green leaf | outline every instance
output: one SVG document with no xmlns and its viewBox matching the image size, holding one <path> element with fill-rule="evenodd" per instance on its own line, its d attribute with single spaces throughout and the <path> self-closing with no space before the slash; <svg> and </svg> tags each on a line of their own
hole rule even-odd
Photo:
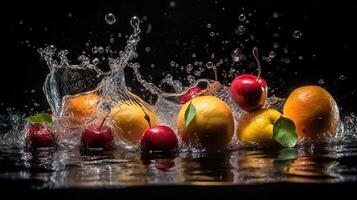
<svg viewBox="0 0 357 200">
<path fill-rule="evenodd" d="M 276 159 L 276 160 L 281 161 L 293 160 L 297 159 L 298 155 L 298 151 L 294 148 L 285 148 L 280 150 Z"/>
<path fill-rule="evenodd" d="M 196 109 L 192 103 L 191 100 L 189 104 L 189 105 L 185 111 L 185 128 L 187 128 L 194 118 L 196 114 Z"/>
<path fill-rule="evenodd" d="M 44 123 L 48 125 L 52 125 L 52 118 L 49 114 L 45 113 L 41 113 L 39 114 L 33 115 L 26 118 L 24 119 L 27 121 L 31 123 Z"/>
<path fill-rule="evenodd" d="M 296 131 L 296 127 L 293 121 L 285 117 L 281 116 L 275 123 L 273 129 L 273 138 L 283 146 L 286 147 L 294 147 L 296 144 L 298 140 L 298 137 Z"/>
</svg>

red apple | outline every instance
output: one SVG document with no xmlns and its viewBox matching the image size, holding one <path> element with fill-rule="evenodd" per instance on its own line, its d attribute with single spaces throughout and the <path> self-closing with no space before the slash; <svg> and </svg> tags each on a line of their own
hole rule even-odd
<svg viewBox="0 0 357 200">
<path fill-rule="evenodd" d="M 263 107 L 267 99 L 268 94 L 268 90 L 267 85 L 265 80 L 260 77 L 254 75 L 248 74 L 244 74 L 236 77 L 233 81 L 230 88 L 231 97 L 240 108 L 248 112 L 251 112 Z"/>
<path fill-rule="evenodd" d="M 184 104 L 194 98 L 200 95 L 200 94 L 202 90 L 200 87 L 195 86 L 190 88 L 186 91 L 186 92 L 181 95 L 180 95 L 178 99 L 180 104 Z"/>
<path fill-rule="evenodd" d="M 159 125 L 150 128 L 145 131 L 141 139 L 141 147 L 142 151 L 172 151 L 176 149 L 178 145 L 178 141 L 176 136 L 173 130 L 170 128 L 166 126 Z"/>
<path fill-rule="evenodd" d="M 52 131 L 44 126 L 40 123 L 29 124 L 27 139 L 27 147 L 31 149 L 38 148 L 51 147 L 55 147 L 56 145 L 56 140 Z"/>
<path fill-rule="evenodd" d="M 83 131 L 81 138 L 81 142 L 82 148 L 87 149 L 100 149 L 107 150 L 112 148 L 113 146 L 113 136 L 110 127 L 109 127 L 105 125 L 100 126 L 96 124 L 91 126 L 90 126 Z"/>
</svg>

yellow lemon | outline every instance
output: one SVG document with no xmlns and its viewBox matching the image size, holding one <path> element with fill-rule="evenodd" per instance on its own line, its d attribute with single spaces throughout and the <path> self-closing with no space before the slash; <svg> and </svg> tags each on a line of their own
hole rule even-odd
<svg viewBox="0 0 357 200">
<path fill-rule="evenodd" d="M 230 141 L 234 132 L 234 120 L 232 112 L 229 106 L 223 101 L 216 97 L 212 96 L 201 96 L 195 98 L 184 104 L 179 112 L 177 119 L 177 126 L 179 135 L 182 137 L 184 143 L 209 150 L 218 149 L 224 148 Z M 186 128 L 185 121 L 185 113 L 191 101 L 196 110 L 195 115 L 193 119 Z"/>
<path fill-rule="evenodd" d="M 72 98 L 73 97 L 65 99 L 62 115 L 66 116 L 68 121 L 71 126 L 78 126 L 83 124 L 88 118 L 93 117 L 94 117 L 95 113 L 95 110 L 99 100 L 99 96 L 97 94 L 91 93 L 87 93 L 89 94 L 82 94 Z"/>
<path fill-rule="evenodd" d="M 145 106 L 141 106 L 133 103 L 129 101 L 126 101 L 121 104 L 113 108 L 110 114 L 110 119 L 112 120 L 114 127 L 116 133 L 118 134 L 119 138 L 130 144 L 134 144 L 138 142 L 142 136 L 145 130 L 150 127 L 148 122 L 145 118 L 145 112 L 149 117 L 150 121 L 150 125 L 153 126 L 158 124 L 158 118 L 156 114 L 152 110 L 152 109 Z"/>
<path fill-rule="evenodd" d="M 246 113 L 241 116 L 237 121 L 238 124 L 236 132 L 239 140 L 247 142 L 252 142 L 257 143 L 263 146 L 275 146 L 279 144 L 277 143 L 273 137 L 273 127 L 275 122 L 279 119 L 282 114 L 276 110 L 272 109 L 261 109 L 250 113 Z"/>
<path fill-rule="evenodd" d="M 304 86 L 296 89 L 290 94 L 284 106 L 283 111 L 284 115 L 294 121 L 297 129 L 297 133 L 299 137 L 304 138 L 316 138 L 323 134 L 334 134 L 338 126 L 339 122 L 339 112 L 338 107 L 333 97 L 324 89 L 318 86 Z"/>
</svg>

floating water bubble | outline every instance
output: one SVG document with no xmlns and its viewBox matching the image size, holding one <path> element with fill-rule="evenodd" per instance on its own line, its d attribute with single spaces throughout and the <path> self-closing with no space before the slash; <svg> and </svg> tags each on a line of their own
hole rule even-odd
<svg viewBox="0 0 357 200">
<path fill-rule="evenodd" d="M 145 50 L 146 52 L 150 52 L 151 48 L 150 50 L 150 47 L 146 47 Z"/>
<path fill-rule="evenodd" d="M 216 35 L 214 32 L 210 32 L 210 36 L 213 37 Z"/>
<path fill-rule="evenodd" d="M 175 63 L 176 65 L 175 61 L 171 61 L 170 64 L 171 67 L 175 67 Z"/>
<path fill-rule="evenodd" d="M 237 48 L 235 49 L 234 49 L 231 55 L 232 57 L 233 62 L 237 62 L 241 61 L 244 56 L 241 49 Z"/>
<path fill-rule="evenodd" d="M 102 46 L 98 46 L 97 48 L 97 52 L 101 54 L 104 53 L 104 48 Z"/>
<path fill-rule="evenodd" d="M 292 35 L 295 39 L 297 39 L 301 38 L 302 34 L 303 33 L 299 30 L 295 30 Z"/>
<path fill-rule="evenodd" d="M 318 84 L 323 85 L 325 83 L 324 79 L 320 79 L 316 82 L 318 82 Z"/>
<path fill-rule="evenodd" d="M 287 48 L 283 48 L 283 52 L 284 54 L 288 54 L 289 50 Z"/>
<path fill-rule="evenodd" d="M 193 67 L 193 65 L 192 64 L 188 64 L 186 67 L 186 72 L 189 73 L 192 71 Z"/>
<path fill-rule="evenodd" d="M 277 12 L 275 12 L 271 15 L 275 18 L 278 18 L 279 17 L 279 13 Z"/>
<path fill-rule="evenodd" d="M 114 14 L 113 13 L 109 13 L 105 15 L 105 22 L 110 25 L 114 24 L 116 22 L 116 18 Z"/>
<path fill-rule="evenodd" d="M 169 3 L 170 7 L 176 7 L 176 2 L 174 1 L 172 1 Z"/>
<path fill-rule="evenodd" d="M 112 37 L 109 39 L 110 43 L 114 43 L 115 42 L 115 38 L 113 37 Z"/>
<path fill-rule="evenodd" d="M 99 64 L 99 59 L 98 58 L 94 58 L 92 61 L 93 65 L 95 65 Z"/>
<path fill-rule="evenodd" d="M 274 47 L 275 49 L 279 47 L 279 43 L 275 42 L 273 45 L 273 49 Z"/>
<path fill-rule="evenodd" d="M 201 74 L 201 72 L 199 71 L 195 71 L 194 74 L 196 76 L 200 76 Z"/>
<path fill-rule="evenodd" d="M 246 31 L 246 27 L 244 25 L 240 25 L 236 28 L 235 29 L 235 33 L 238 35 L 243 35 Z"/>
<path fill-rule="evenodd" d="M 238 18 L 240 22 L 241 21 L 242 22 L 246 20 L 246 16 L 243 12 L 242 14 L 240 14 Z"/>
<path fill-rule="evenodd" d="M 347 78 L 347 76 L 342 74 L 342 75 L 339 76 L 339 80 L 346 80 Z"/>
<path fill-rule="evenodd" d="M 212 25 L 211 24 L 207 24 L 207 28 L 212 28 Z"/>
<path fill-rule="evenodd" d="M 268 54 L 267 58 L 266 56 L 265 58 L 267 62 L 271 62 L 276 56 L 276 53 L 273 51 L 272 51 Z"/>
</svg>

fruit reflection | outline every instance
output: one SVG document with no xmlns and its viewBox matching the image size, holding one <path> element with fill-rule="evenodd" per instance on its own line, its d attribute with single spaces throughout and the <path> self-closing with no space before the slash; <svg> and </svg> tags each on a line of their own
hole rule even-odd
<svg viewBox="0 0 357 200">
<path fill-rule="evenodd" d="M 183 179 L 182 181 L 187 182 L 192 182 L 192 184 L 207 184 L 207 185 L 220 182 L 221 183 L 229 183 L 233 182 L 234 176 L 230 169 L 232 169 L 229 161 L 230 153 L 228 152 L 219 152 L 215 153 L 183 153 L 180 157 L 180 166 L 176 167 L 182 171 Z"/>
</svg>

